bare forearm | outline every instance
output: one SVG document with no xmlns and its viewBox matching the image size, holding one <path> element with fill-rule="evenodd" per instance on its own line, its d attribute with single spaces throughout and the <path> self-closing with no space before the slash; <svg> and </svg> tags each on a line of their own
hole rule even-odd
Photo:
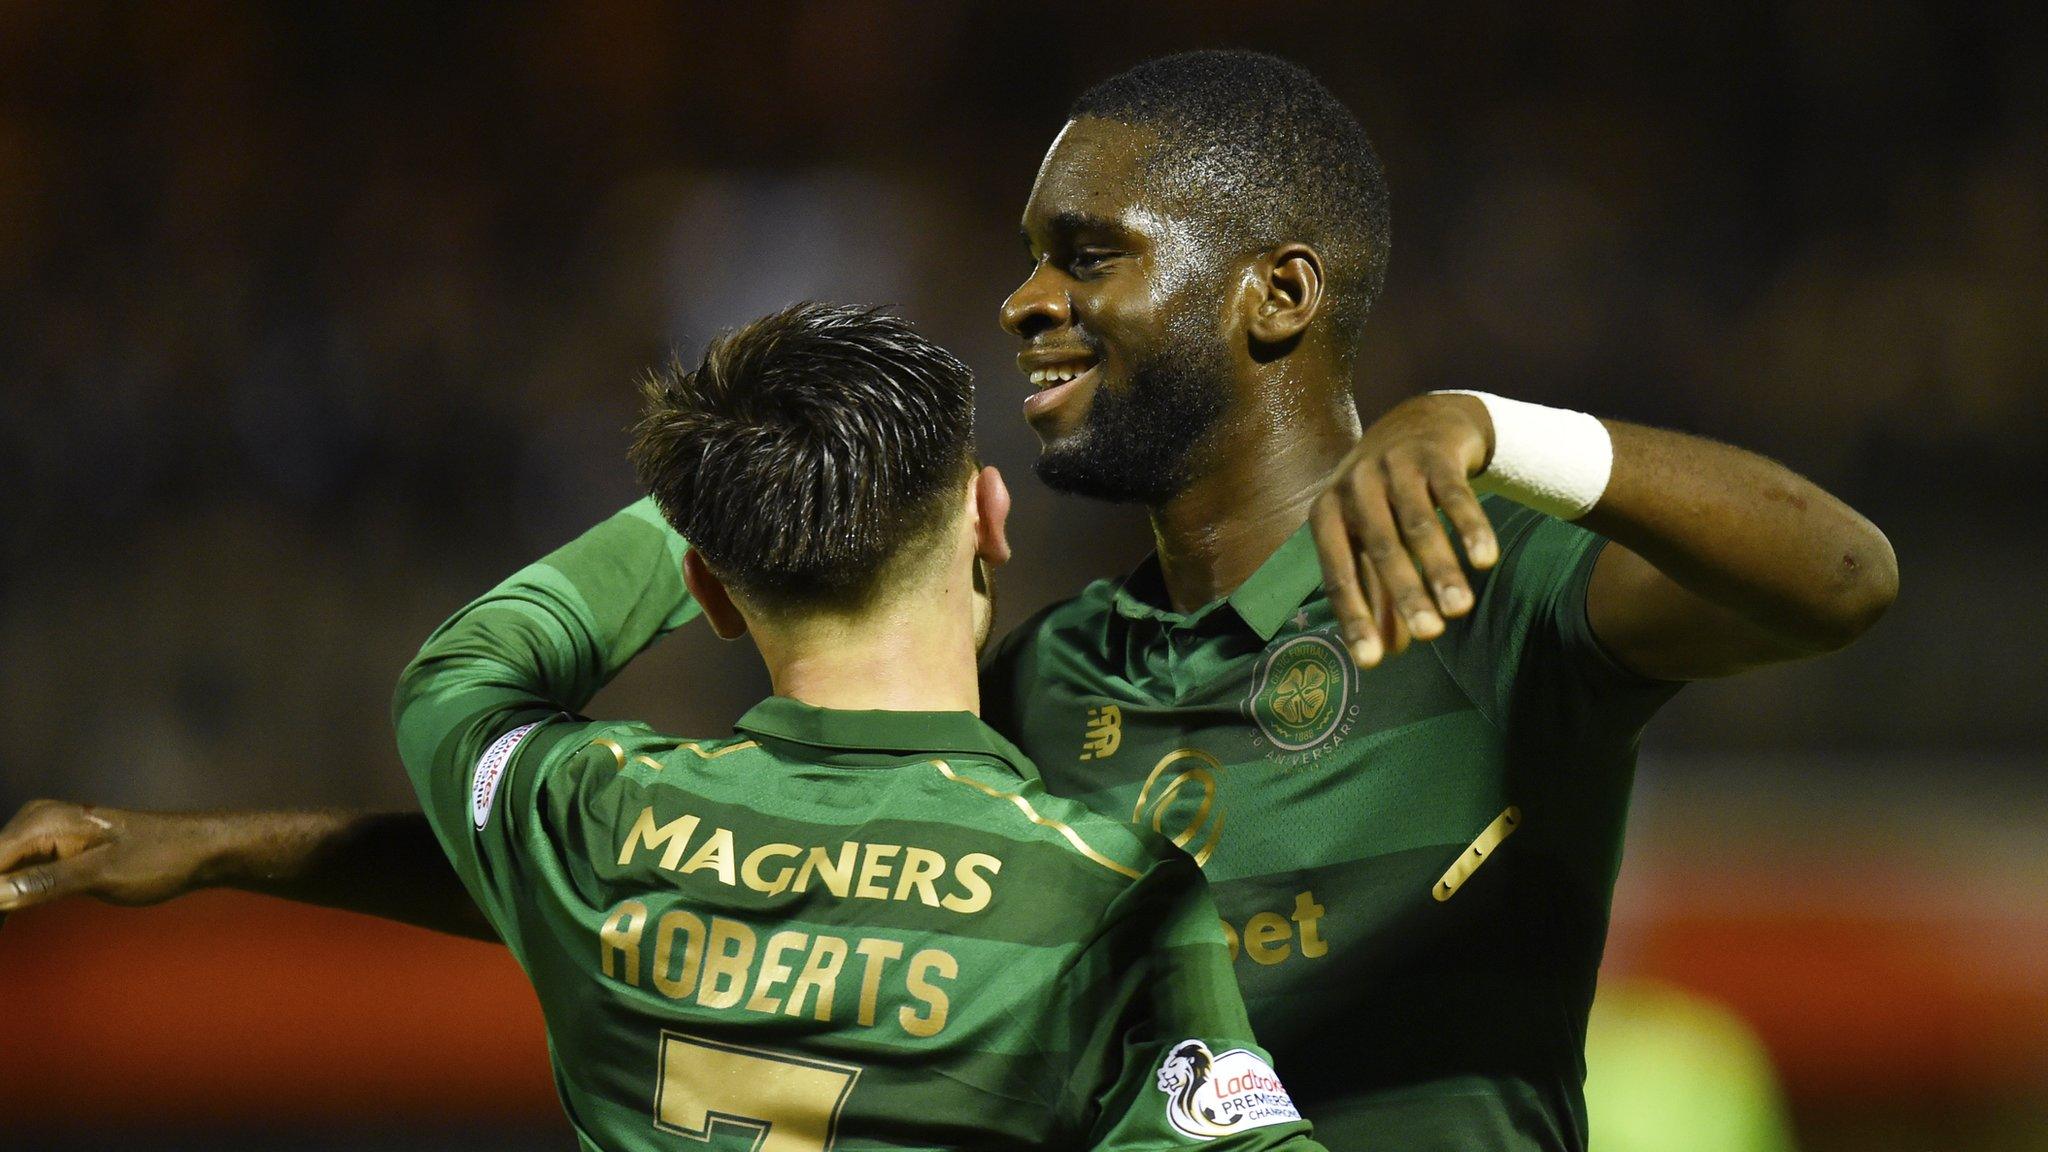
<svg viewBox="0 0 2048 1152">
<path fill-rule="evenodd" d="M 0 913 L 81 895 L 125 905 L 149 905 L 208 887 L 231 887 L 380 917 L 494 942 L 497 935 L 474 905 L 421 813 L 340 811 L 162 813 L 36 799 L 0 827 Z"/>
<path fill-rule="evenodd" d="M 421 813 L 323 810 L 302 812 L 245 812 L 210 815 L 224 849 L 206 877 L 210 883 L 356 912 L 477 939 L 496 942 L 499 938 L 470 898 Z"/>
<path fill-rule="evenodd" d="M 1881 616 L 1897 594 L 1896 557 L 1882 532 L 1839 499 L 1780 464 L 1741 449 L 1673 432 L 1606 420 L 1615 452 L 1609 487 L 1581 522 L 1632 552 L 1674 584 L 1779 642 L 1787 655 L 1834 650 L 1853 640 Z M 1603 637 L 1631 626 L 1630 616 L 1659 608 L 1654 603 L 1618 604 L 1623 597 L 1603 594 L 1597 577 L 1590 606 Z M 1634 600 L 1655 600 L 1639 588 Z"/>
<path fill-rule="evenodd" d="M 1783 466 L 1749 452 L 1703 439 L 1471 393 L 1433 393 L 1401 402 L 1369 427 L 1310 513 L 1328 595 L 1356 661 L 1363 668 L 1405 648 L 1410 637 L 1433 641 L 1449 620 L 1472 612 L 1476 599 L 1437 513 L 1450 520 L 1474 569 L 1498 563 L 1501 547 L 1473 489 L 1475 482 L 1544 512 L 1577 520 L 1612 542 L 1600 551 L 1586 595 L 1587 619 L 1608 653 L 1644 676 L 1675 680 L 1712 677 L 1839 648 L 1864 631 L 1889 607 L 1897 592 L 1897 562 L 1883 533 L 1844 503 Z"/>
</svg>

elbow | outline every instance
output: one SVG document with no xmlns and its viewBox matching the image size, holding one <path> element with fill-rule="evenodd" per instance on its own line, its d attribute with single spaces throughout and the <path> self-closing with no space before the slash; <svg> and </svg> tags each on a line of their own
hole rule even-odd
<svg viewBox="0 0 2048 1152">
<path fill-rule="evenodd" d="M 424 710 L 417 707 L 425 695 L 424 654 L 409 663 L 400 676 L 394 690 L 391 703 L 391 718 L 394 730 L 403 746 L 413 724 L 417 722 Z"/>
<path fill-rule="evenodd" d="M 1899 579 L 1897 558 L 1887 538 L 1875 526 L 1864 525 L 1866 531 L 1857 540 L 1840 549 L 1825 584 L 1828 593 L 1824 603 L 1817 606 L 1812 621 L 1812 639 L 1818 652 L 1838 651 L 1858 639 L 1882 618 L 1898 597 Z"/>
</svg>

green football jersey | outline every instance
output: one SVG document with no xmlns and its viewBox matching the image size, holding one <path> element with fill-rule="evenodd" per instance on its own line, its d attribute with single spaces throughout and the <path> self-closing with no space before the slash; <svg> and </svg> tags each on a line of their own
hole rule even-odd
<svg viewBox="0 0 2048 1152">
<path fill-rule="evenodd" d="M 1586 588 L 1602 539 L 1499 498 L 1487 498 L 1503 559 L 1475 577 L 1476 609 L 1435 640 L 1363 673 L 1350 662 L 1322 586 L 1313 540 L 1304 526 L 1232 596 L 1186 615 L 1168 611 L 1155 559 L 1122 582 L 1102 581 L 1029 621 L 992 653 L 984 668 L 984 716 L 1033 755 L 1051 792 L 1170 835 L 1202 864 L 1223 917 L 1253 1026 L 1288 1070 L 1295 1097 L 1330 1148 L 1579 1150 L 1586 1147 L 1582 1039 L 1608 920 L 1640 727 L 1676 686 L 1642 680 L 1604 654 L 1586 622 Z"/>
<path fill-rule="evenodd" d="M 467 887 L 529 975 L 542 1006 L 559 1093 L 585 1149 L 805 1150 L 1078 1148 L 1320 1152 L 1250 1033 L 1213 903 L 1191 858 L 1161 837 L 1046 795 L 1030 762 L 969 713 L 833 712 L 774 697 L 751 710 L 727 738 L 679 741 L 639 724 L 592 722 L 571 715 L 644 646 L 697 614 L 680 578 L 684 546 L 645 500 L 516 575 L 442 625 L 402 677 L 394 707 L 401 753 L 437 835 Z"/>
</svg>

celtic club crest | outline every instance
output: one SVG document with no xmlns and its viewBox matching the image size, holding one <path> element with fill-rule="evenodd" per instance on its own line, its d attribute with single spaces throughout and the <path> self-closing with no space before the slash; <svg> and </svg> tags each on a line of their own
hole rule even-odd
<svg viewBox="0 0 2048 1152">
<path fill-rule="evenodd" d="M 1334 640 L 1317 633 L 1293 637 L 1267 654 L 1255 675 L 1249 709 L 1261 730 L 1277 749 L 1292 752 L 1308 749 L 1326 739 L 1345 717 L 1350 704 L 1350 665 L 1346 655 Z"/>
</svg>

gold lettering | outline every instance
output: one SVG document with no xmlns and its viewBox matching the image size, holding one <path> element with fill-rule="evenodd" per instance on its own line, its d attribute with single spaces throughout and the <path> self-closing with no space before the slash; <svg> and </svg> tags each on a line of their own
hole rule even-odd
<svg viewBox="0 0 2048 1152">
<path fill-rule="evenodd" d="M 906 987 L 910 994 L 928 1006 L 928 1011 L 921 1015 L 913 1012 L 908 1004 L 899 1008 L 898 1019 L 906 1033 L 919 1037 L 930 1037 L 942 1030 L 947 1020 L 949 1001 L 945 992 L 925 978 L 927 970 L 941 979 L 955 979 L 959 971 L 957 960 L 949 953 L 938 949 L 925 949 L 912 958 L 906 980 Z"/>
<path fill-rule="evenodd" d="M 826 854 L 825 847 L 815 846 L 810 849 L 791 889 L 794 893 L 806 891 L 814 872 L 822 878 L 827 888 L 836 896 L 844 898 L 848 895 L 858 844 L 848 841 L 841 844 L 838 858 L 834 860 Z"/>
<path fill-rule="evenodd" d="M 864 966 L 857 1019 L 862 1026 L 872 1026 L 875 1021 L 880 981 L 887 963 L 903 956 L 903 947 L 899 942 L 881 938 L 864 938 L 856 949 L 862 957 Z"/>
<path fill-rule="evenodd" d="M 653 982 L 657 990 L 671 999 L 687 998 L 697 986 L 705 944 L 705 927 L 701 919 L 688 911 L 676 909 L 664 914 L 657 924 Z M 670 977 L 675 943 L 679 934 L 683 939 L 682 969 L 679 974 Z"/>
<path fill-rule="evenodd" d="M 1240 950 L 1240 937 L 1235 927 L 1227 920 L 1218 918 L 1226 938 L 1229 957 L 1233 964 L 1238 957 Z"/>
<path fill-rule="evenodd" d="M 713 916 L 703 966 L 702 978 L 698 986 L 697 1002 L 704 1007 L 718 1009 L 729 1008 L 738 1004 L 745 990 L 745 979 L 756 949 L 756 937 L 752 928 L 742 922 Z M 737 946 L 728 951 L 728 945 Z"/>
<path fill-rule="evenodd" d="M 1283 961 L 1292 951 L 1291 944 L 1275 942 L 1292 939 L 1292 929 L 1288 921 L 1277 913 L 1261 911 L 1247 921 L 1243 935 L 1245 951 L 1250 958 L 1261 965 L 1272 965 Z"/>
<path fill-rule="evenodd" d="M 630 986 L 637 987 L 639 982 L 639 938 L 649 910 L 639 901 L 627 900 L 618 905 L 602 925 L 599 933 L 601 968 L 604 977 L 621 979 Z M 623 976 L 615 976 L 615 958 L 622 963 Z"/>
<path fill-rule="evenodd" d="M 858 881 L 854 889 L 854 896 L 869 899 L 888 899 L 888 890 L 875 882 L 881 879 L 886 879 L 893 870 L 886 862 L 900 851 L 902 846 L 887 844 L 868 844 L 861 864 Z"/>
<path fill-rule="evenodd" d="M 831 1022 L 836 996 L 836 978 L 848 955 L 848 946 L 842 938 L 821 934 L 814 938 L 812 950 L 803 969 L 792 988 L 784 1010 L 786 1015 L 802 1016 L 805 998 L 815 990 L 817 998 L 814 1016 L 820 1022 Z"/>
<path fill-rule="evenodd" d="M 925 905 L 938 907 L 939 901 L 933 881 L 944 874 L 946 863 L 945 857 L 939 853 L 928 849 L 913 846 L 905 849 L 903 867 L 899 875 L 893 898 L 899 901 L 904 900 L 908 892 L 915 888 L 919 899 Z"/>
<path fill-rule="evenodd" d="M 770 857 L 796 858 L 802 854 L 802 849 L 794 845 L 783 843 L 771 843 L 760 847 L 748 854 L 741 866 L 741 878 L 747 887 L 770 896 L 777 895 L 790 885 L 794 872 L 794 866 L 785 866 L 771 879 L 763 876 L 760 870 L 763 862 Z"/>
<path fill-rule="evenodd" d="M 977 869 L 984 869 L 991 878 L 1001 870 L 1002 863 L 997 857 L 983 853 L 970 853 L 957 860 L 954 871 L 955 879 L 966 890 L 966 895 L 950 894 L 941 901 L 943 906 L 957 913 L 968 914 L 980 911 L 990 902 L 992 891 L 987 879 L 977 873 Z"/>
<path fill-rule="evenodd" d="M 636 849 L 643 847 L 651 851 L 666 842 L 667 847 L 662 856 L 660 866 L 671 871 L 675 870 L 699 822 L 696 815 L 686 815 L 656 828 L 652 806 L 647 806 L 637 817 L 620 852 L 617 863 L 622 867 L 631 864 Z"/>
<path fill-rule="evenodd" d="M 735 852 L 732 834 L 728 829 L 721 827 L 714 829 L 712 833 L 684 867 L 680 871 L 685 875 L 708 867 L 715 870 L 721 883 L 730 886 L 735 884 L 733 857 Z"/>
<path fill-rule="evenodd" d="M 825 1152 L 835 1147 L 839 1117 L 863 1069 L 788 1053 L 719 1042 L 664 1030 L 661 1034 L 652 1126 L 687 1140 L 680 1148 L 749 1147 L 756 1152 Z M 640 1142 L 655 1147 L 677 1147 L 676 1141 Z"/>
<path fill-rule="evenodd" d="M 776 985 L 792 976 L 792 969 L 780 960 L 781 955 L 788 950 L 804 946 L 808 939 L 805 933 L 785 929 L 770 936 L 763 949 L 760 968 L 746 1006 L 750 1010 L 765 1013 L 776 1013 L 781 1007 L 780 998 L 769 995 Z"/>
<path fill-rule="evenodd" d="M 1301 953 L 1304 958 L 1316 958 L 1325 955 L 1328 950 L 1327 944 L 1320 938 L 1318 924 L 1326 909 L 1315 901 L 1311 891 L 1303 891 L 1297 895 L 1292 918 L 1300 927 Z"/>
</svg>

